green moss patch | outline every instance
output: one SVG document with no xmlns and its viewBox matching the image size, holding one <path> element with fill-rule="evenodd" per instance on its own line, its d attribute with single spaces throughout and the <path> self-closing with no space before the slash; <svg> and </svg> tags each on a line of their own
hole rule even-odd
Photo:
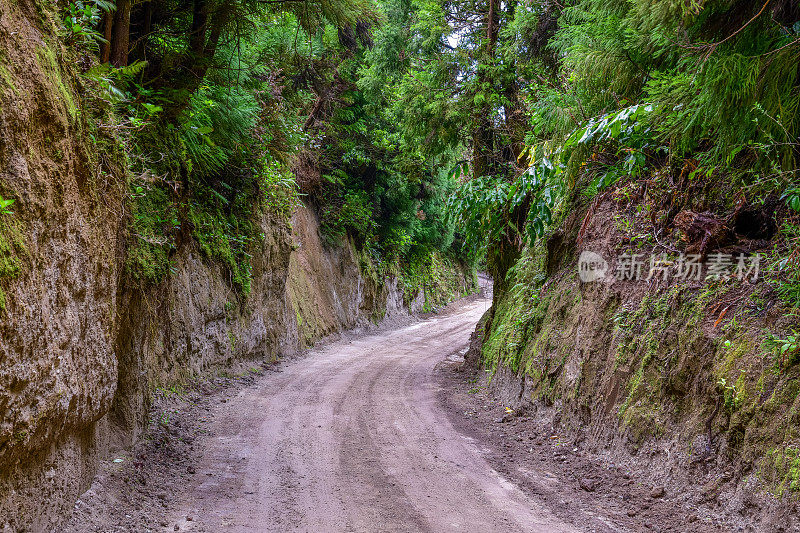
<svg viewBox="0 0 800 533">
<path fill-rule="evenodd" d="M 125 265 L 128 275 L 133 279 L 146 284 L 157 284 L 166 278 L 170 271 L 170 254 L 175 247 L 173 231 L 178 224 L 176 208 L 165 191 L 158 186 L 134 186 L 132 208 L 133 212 L 130 230 L 130 242 Z"/>
<path fill-rule="evenodd" d="M 231 206 L 210 188 L 202 188 L 190 203 L 188 217 L 194 235 L 202 252 L 209 258 L 220 261 L 230 271 L 233 284 L 244 294 L 250 294 L 252 277 L 252 248 L 258 236 L 256 224 L 251 220 L 252 212 L 244 199 L 236 201 Z"/>
<path fill-rule="evenodd" d="M 25 243 L 25 238 L 22 229 L 22 225 L 13 215 L 5 214 L 0 214 L 0 310 L 5 310 L 6 304 L 6 300 L 5 293 L 1 285 L 8 280 L 16 279 L 21 273 L 23 268 L 23 259 L 27 253 L 27 249 Z"/>
</svg>

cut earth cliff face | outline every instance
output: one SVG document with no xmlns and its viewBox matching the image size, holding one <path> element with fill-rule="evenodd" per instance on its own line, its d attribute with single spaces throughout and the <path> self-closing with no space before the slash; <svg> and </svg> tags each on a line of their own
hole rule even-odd
<svg viewBox="0 0 800 533">
<path fill-rule="evenodd" d="M 123 180 L 91 150 L 77 101 L 74 72 L 59 59 L 64 51 L 56 36 L 56 25 L 41 2 L 3 2 L 0 11 L 0 196 L 16 201 L 0 219 L 0 443 L 0 531 L 44 530 L 71 505 L 70 500 L 90 481 L 97 454 L 103 451 L 106 436 L 104 416 L 112 406 L 118 373 L 114 345 L 117 328 L 117 284 L 120 271 Z"/>
<path fill-rule="evenodd" d="M 121 322 L 115 348 L 119 361 L 119 380 L 111 416 L 123 445 L 128 445 L 137 439 L 145 427 L 149 395 L 156 388 L 168 387 L 241 361 L 263 361 L 298 352 L 325 337 L 348 329 L 378 323 L 382 318 L 422 311 L 418 303 L 424 294 L 412 295 L 410 305 L 405 304 L 406 297 L 396 278 L 382 278 L 364 273 L 354 242 L 350 240 L 337 247 L 323 246 L 318 219 L 312 207 L 303 205 L 295 211 L 290 225 L 265 215 L 259 224 L 263 239 L 254 255 L 252 293 L 244 298 L 233 289 L 223 267 L 204 258 L 193 244 L 178 251 L 174 260 L 174 273 L 161 285 L 142 290 L 136 287 L 122 288 L 119 303 Z M 466 268 L 445 273 L 459 289 L 444 297 L 454 298 L 473 290 L 473 277 Z"/>
<path fill-rule="evenodd" d="M 98 460 L 112 447 L 127 446 L 142 435 L 152 391 L 218 372 L 238 362 L 268 360 L 298 351 L 333 333 L 430 307 L 430 303 L 457 297 L 475 289 L 474 274 L 460 264 L 440 274 L 448 281 L 408 295 L 397 278 L 379 276 L 364 263 L 351 239 L 336 247 L 323 246 L 314 206 L 298 206 L 290 222 L 264 213 L 259 222 L 262 238 L 253 251 L 251 292 L 245 296 L 236 290 L 225 267 L 205 257 L 192 239 L 180 244 L 171 257 L 172 274 L 158 285 L 143 287 L 126 277 L 127 176 L 112 154 L 97 153 L 79 102 L 81 80 L 65 57 L 50 3 L 33 0 L 0 3 L 0 196 L 16 201 L 0 219 L 0 532 L 53 532 L 93 478 Z"/>
<path fill-rule="evenodd" d="M 641 483 L 660 486 L 690 509 L 704 508 L 709 516 L 730 517 L 747 530 L 796 530 L 796 517 L 798 413 L 798 367 L 777 357 L 770 339 L 785 338 L 796 325 L 796 316 L 776 292 L 769 265 L 781 256 L 783 244 L 731 230 L 725 241 L 706 240 L 708 255 L 743 256 L 748 268 L 757 253 L 761 253 L 761 277 L 736 278 L 737 258 L 730 262 L 728 276 L 677 278 L 675 264 L 681 249 L 695 246 L 691 236 L 677 226 L 655 229 L 652 220 L 666 220 L 675 194 L 636 181 L 616 187 L 590 201 L 576 194 L 560 225 L 535 246 L 524 249 L 510 272 L 506 291 L 494 297 L 496 304 L 478 326 L 467 361 L 491 371 L 491 387 L 506 405 L 539 421 L 542 433 L 568 437 L 603 461 L 642 473 Z M 602 276 L 586 281 L 579 274 L 579 258 L 590 251 L 606 260 Z M 625 254 L 645 257 L 639 280 L 617 276 Z M 667 275 L 649 276 L 651 256 L 672 255 Z M 761 208 L 773 224 L 790 215 L 784 210 Z M 697 196 L 697 212 L 721 204 Z"/>
</svg>

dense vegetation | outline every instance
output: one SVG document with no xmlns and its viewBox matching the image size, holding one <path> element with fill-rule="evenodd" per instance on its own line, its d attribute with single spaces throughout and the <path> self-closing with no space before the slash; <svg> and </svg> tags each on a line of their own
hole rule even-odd
<svg viewBox="0 0 800 533">
<path fill-rule="evenodd" d="M 800 121 L 800 70 L 800 11 L 796 2 L 743 2 L 721 1 L 673 2 L 582 0 L 563 4 L 556 2 L 424 2 L 427 20 L 440 20 L 455 29 L 458 45 L 452 48 L 444 43 L 437 60 L 459 66 L 449 105 L 462 109 L 462 122 L 472 134 L 472 181 L 463 188 L 455 204 L 469 241 L 477 246 L 488 244 L 499 252 L 511 248 L 519 250 L 524 239 L 540 237 L 551 222 L 553 213 L 576 192 L 590 197 L 621 180 L 636 178 L 666 166 L 674 182 L 682 181 L 680 195 L 716 182 L 724 204 L 730 205 L 744 197 L 748 203 L 759 203 L 776 194 L 798 211 L 800 204 L 797 194 Z"/>
<path fill-rule="evenodd" d="M 382 7 L 366 0 L 329 0 L 324 2 L 235 0 L 154 0 L 145 2 L 90 0 L 63 3 L 64 38 L 70 45 L 82 70 L 91 116 L 88 122 L 92 137 L 104 152 L 121 153 L 130 172 L 131 240 L 127 262 L 129 278 L 143 285 L 157 283 L 169 276 L 172 254 L 179 244 L 193 238 L 208 257 L 226 264 L 233 284 L 244 294 L 250 291 L 251 248 L 260 237 L 256 217 L 268 215 L 286 221 L 301 198 L 318 209 L 326 241 L 334 246 L 347 236 L 354 239 L 364 259 L 383 271 L 401 272 L 408 283 L 426 273 L 444 256 L 459 257 L 460 247 L 454 245 L 454 223 L 445 218 L 445 200 L 457 183 L 448 173 L 460 147 L 452 145 L 427 158 L 412 140 L 405 138 L 384 93 L 375 89 L 390 72 L 373 73 L 382 56 L 375 53 L 375 35 L 391 25 Z"/>
<path fill-rule="evenodd" d="M 144 282 L 157 282 L 169 273 L 169 255 L 177 240 L 193 235 L 207 254 L 227 264 L 238 287 L 248 291 L 249 247 L 257 236 L 251 220 L 261 210 L 287 215 L 302 194 L 317 205 L 329 243 L 355 236 L 365 256 L 383 265 L 416 265 L 436 249 L 482 260 L 502 279 L 525 243 L 543 236 L 577 193 L 589 198 L 612 186 L 665 169 L 675 187 L 673 205 L 656 222 L 667 225 L 681 208 L 718 208 L 769 203 L 800 210 L 798 175 L 800 120 L 800 25 L 797 2 L 785 0 L 757 3 L 725 1 L 576 0 L 572 2 L 475 0 L 328 0 L 324 2 L 235 0 L 152 0 L 147 2 L 87 0 L 64 5 L 65 38 L 80 52 L 85 78 L 97 102 L 98 122 L 127 147 L 135 179 L 131 185 L 136 244 L 128 262 L 131 274 Z M 796 271 L 783 276 L 798 284 Z M 791 242 L 792 225 L 782 227 Z"/>
</svg>

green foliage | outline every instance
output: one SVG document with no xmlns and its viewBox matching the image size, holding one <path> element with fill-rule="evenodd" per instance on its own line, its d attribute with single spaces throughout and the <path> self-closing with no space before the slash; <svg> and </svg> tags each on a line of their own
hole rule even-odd
<svg viewBox="0 0 800 533">
<path fill-rule="evenodd" d="M 768 278 L 778 296 L 788 308 L 789 312 L 793 314 L 800 312 L 800 255 L 798 251 L 800 244 L 800 226 L 786 221 L 781 229 L 781 234 L 785 241 L 782 245 L 777 245 L 772 254 L 773 259 L 767 267 Z"/>
<path fill-rule="evenodd" d="M 27 253 L 27 249 L 23 232 L 19 221 L 5 213 L 0 218 L 0 282 L 17 278 L 21 274 L 23 267 L 23 259 Z M 0 311 L 4 311 L 6 307 L 6 296 L 1 286 L 0 288 Z"/>
<path fill-rule="evenodd" d="M 477 288 L 476 280 L 465 280 L 462 268 L 457 259 L 445 254 L 435 251 L 431 252 L 422 248 L 417 248 L 417 253 L 406 254 L 399 265 L 399 279 L 402 284 L 407 306 L 421 292 L 424 298 L 422 312 L 434 312 L 438 306 L 449 302 L 456 298 L 474 292 Z"/>
<path fill-rule="evenodd" d="M 251 251 L 257 237 L 254 221 L 265 210 L 287 222 L 302 193 L 319 207 L 323 229 L 330 243 L 349 236 L 375 261 L 398 265 L 411 256 L 449 250 L 455 236 L 453 225 L 446 219 L 444 198 L 455 188 L 455 181 L 442 170 L 456 158 L 457 147 L 442 142 L 432 158 L 428 143 L 418 143 L 398 123 L 407 115 L 401 107 L 385 105 L 394 99 L 384 88 L 407 64 L 384 69 L 384 57 L 370 52 L 413 25 L 410 6 L 403 1 L 380 8 L 370 0 L 338 0 L 265 3 L 254 0 L 197 1 L 199 12 L 190 4 L 156 0 L 132 4 L 128 66 L 117 68 L 89 60 L 82 78 L 95 108 L 96 124 L 126 148 L 133 174 L 147 177 L 131 187 L 131 245 L 127 266 L 131 278 L 142 283 L 158 283 L 170 274 L 170 257 L 180 236 L 192 235 L 204 255 L 225 265 L 232 285 L 244 293 L 249 292 Z M 69 44 L 85 41 L 81 54 L 100 43 L 118 65 L 117 38 L 106 44 L 94 33 L 107 2 L 70 2 L 66 11 Z M 301 192 L 292 173 L 300 151 L 313 154 L 314 169 L 328 178 L 319 189 Z M 425 126 L 416 120 L 414 126 L 420 134 Z M 442 12 L 432 3 L 424 9 Z M 441 71 L 433 75 L 441 80 L 447 74 Z"/>
<path fill-rule="evenodd" d="M 62 20 L 67 42 L 71 44 L 78 44 L 91 49 L 97 49 L 98 45 L 105 40 L 100 33 L 95 30 L 99 23 L 103 13 L 113 11 L 116 7 L 115 2 L 110 0 L 78 0 L 67 3 Z"/>
<path fill-rule="evenodd" d="M 266 210 L 288 221 L 295 209 L 301 202 L 297 184 L 291 172 L 281 163 L 265 152 L 259 157 L 256 179 L 261 192 L 263 205 Z"/>
<path fill-rule="evenodd" d="M 124 90 L 124 86 L 131 85 L 134 79 L 143 72 L 148 63 L 141 61 L 136 61 L 130 65 L 120 68 L 116 68 L 107 63 L 95 65 L 83 74 L 84 78 L 95 85 L 93 96 L 97 97 L 108 106 L 113 106 L 124 102 L 129 103 L 136 99 L 134 95 Z M 149 107 L 150 114 L 154 114 L 162 109 Z M 142 104 L 146 106 L 152 106 L 152 104 Z"/>
<path fill-rule="evenodd" d="M 637 177 L 657 164 L 689 157 L 699 162 L 690 178 L 697 181 L 724 172 L 732 175 L 748 197 L 764 197 L 774 190 L 785 190 L 783 197 L 792 209 L 800 209 L 800 193 L 796 190 L 800 94 L 796 58 L 799 42 L 796 22 L 759 13 L 760 4 L 700 3 L 689 8 L 681 4 L 648 1 L 580 0 L 555 13 L 536 1 L 526 8 L 501 12 L 498 51 L 504 63 L 478 55 L 475 74 L 461 66 L 455 71 L 475 89 L 467 92 L 473 107 L 484 107 L 499 126 L 493 137 L 513 141 L 512 113 L 526 113 L 529 123 L 526 139 L 532 164 L 511 174 L 497 166 L 472 178 L 477 182 L 465 185 L 450 203 L 459 226 L 466 227 L 468 249 L 510 239 L 524 245 L 525 239 L 540 237 L 552 221 L 562 199 L 577 192 L 590 196 L 624 179 Z M 453 53 L 438 51 L 439 63 L 458 64 Z M 510 64 L 516 77 L 510 87 L 504 68 Z M 554 16 L 558 16 L 557 31 L 548 33 L 548 29 Z M 476 46 L 467 34 L 461 47 Z M 453 11 L 471 9 L 466 1 Z M 522 95 L 516 101 L 512 99 L 516 87 Z M 462 113 L 460 120 L 465 125 L 469 124 Z"/>
<path fill-rule="evenodd" d="M 667 147 L 658 147 L 653 140 L 653 133 L 646 121 L 654 111 L 654 106 L 647 104 L 638 104 L 610 114 L 589 120 L 587 124 L 576 130 L 568 136 L 561 147 L 561 162 L 572 167 L 571 171 L 584 162 L 585 156 L 593 145 L 602 144 L 612 144 L 615 149 L 612 156 L 614 163 L 592 168 L 594 176 L 588 187 L 592 193 L 617 183 L 623 177 L 635 178 L 647 169 L 648 159 L 652 158 L 652 153 L 660 148 L 666 153 Z M 574 185 L 577 172 L 573 172 L 570 181 L 570 186 Z"/>
<path fill-rule="evenodd" d="M 384 93 L 386 78 L 395 79 L 402 65 L 386 65 L 386 57 L 362 48 L 347 52 L 337 68 L 337 76 L 342 80 L 341 104 L 318 132 L 321 149 L 318 157 L 322 164 L 323 182 L 320 190 L 311 194 L 320 207 L 323 230 L 329 242 L 334 242 L 349 234 L 375 261 L 387 263 L 403 262 L 417 256 L 425 256 L 436 251 L 447 252 L 453 243 L 455 231 L 452 222 L 446 218 L 445 198 L 456 186 L 455 179 L 441 168 L 455 157 L 454 151 L 443 151 L 433 157 L 424 146 L 409 143 L 394 107 L 389 104 L 388 94 Z M 388 46 L 386 39 L 394 38 L 386 28 L 380 28 L 375 39 L 375 48 Z M 390 31 L 399 31 L 396 20 L 389 18 Z M 335 57 L 341 53 L 330 49 L 329 54 Z"/>
<path fill-rule="evenodd" d="M 346 191 L 341 206 L 327 205 L 323 214 L 323 220 L 322 229 L 324 234 L 331 244 L 344 238 L 349 230 L 353 232 L 362 239 L 371 236 L 373 228 L 372 211 L 369 199 L 365 191 Z"/>
<path fill-rule="evenodd" d="M 14 213 L 10 209 L 11 205 L 16 201 L 13 199 L 5 199 L 0 195 L 0 214 L 8 215 L 12 215 Z"/>
<path fill-rule="evenodd" d="M 728 413 L 733 413 L 739 410 L 742 406 L 746 397 L 746 393 L 743 389 L 743 387 L 739 380 L 731 384 L 728 379 L 722 378 L 716 383 L 722 393 L 723 404 Z M 745 374 L 744 369 L 739 374 Z"/>
<path fill-rule="evenodd" d="M 673 149 L 679 152 L 698 147 L 703 138 L 714 136 L 717 150 L 721 155 L 750 140 L 787 142 L 786 133 L 796 132 L 798 96 L 796 82 L 798 74 L 794 58 L 798 44 L 796 32 L 766 15 L 755 17 L 749 25 L 733 21 L 745 21 L 759 11 L 760 4 L 705 3 L 687 11 L 673 4 L 637 0 L 625 3 L 606 0 L 582 0 L 565 10 L 553 43 L 565 55 L 562 68 L 570 88 L 580 95 L 577 105 L 571 109 L 573 116 L 585 116 L 625 101 L 650 101 L 660 106 L 654 122 L 672 142 Z M 764 112 L 759 118 L 756 108 Z"/>
<path fill-rule="evenodd" d="M 257 227 L 253 220 L 251 200 L 243 196 L 236 196 L 232 202 L 210 186 L 204 187 L 198 185 L 195 189 L 196 193 L 189 205 L 188 219 L 201 251 L 208 257 L 219 261 L 226 266 L 230 273 L 232 284 L 244 294 L 249 294 L 252 274 L 251 252 L 258 236 Z"/>
<path fill-rule="evenodd" d="M 218 172 L 235 158 L 245 153 L 254 141 L 253 132 L 256 126 L 259 110 L 258 102 L 252 92 L 246 87 L 238 86 L 228 87 L 220 86 L 203 86 L 191 97 L 188 108 L 181 121 L 180 136 L 182 144 L 185 148 L 187 158 L 185 162 L 189 171 L 201 176 L 208 176 Z"/>
<path fill-rule="evenodd" d="M 775 358 L 775 364 L 778 369 L 785 369 L 790 367 L 800 361 L 800 335 L 796 330 L 792 330 L 791 334 L 782 339 L 770 334 L 765 341 L 764 345 L 766 349 L 773 351 Z"/>
<path fill-rule="evenodd" d="M 297 35 L 297 20 L 277 30 L 270 26 L 265 32 L 270 37 L 262 41 L 259 35 L 248 35 L 246 40 L 228 44 L 219 52 L 227 58 L 206 71 L 203 83 L 188 95 L 174 87 L 160 86 L 147 79 L 154 74 L 145 62 L 137 62 L 120 70 L 102 64 L 89 70 L 85 76 L 97 86 L 99 99 L 114 111 L 116 133 L 128 149 L 134 172 L 145 176 L 160 176 L 149 184 L 133 187 L 133 234 L 138 236 L 128 258 L 128 271 L 133 278 L 144 283 L 157 283 L 169 275 L 176 234 L 184 226 L 193 237 L 204 255 L 221 263 L 229 272 L 228 281 L 244 295 L 250 291 L 251 265 L 250 251 L 258 236 L 254 220 L 265 210 L 286 223 L 299 199 L 296 183 L 289 169 L 290 161 L 303 138 L 300 131 L 302 108 L 292 108 L 286 95 L 274 76 L 261 65 L 276 62 L 275 71 L 282 70 L 283 61 L 293 61 L 270 56 L 276 32 Z M 176 43 L 162 41 L 158 46 L 180 46 Z M 185 107 L 175 109 L 182 100 Z"/>
<path fill-rule="evenodd" d="M 465 183 L 451 199 L 450 208 L 458 227 L 463 228 L 466 248 L 474 251 L 487 244 L 500 239 L 500 234 L 508 228 L 517 231 L 508 221 L 510 214 L 524 205 L 528 206 L 525 234 L 519 236 L 524 240 L 534 241 L 543 236 L 554 219 L 554 213 L 574 184 L 577 171 L 582 171 L 589 156 L 595 146 L 612 147 L 615 163 L 592 169 L 595 175 L 588 188 L 592 193 L 614 184 L 624 176 L 635 176 L 646 168 L 649 154 L 656 146 L 652 140 L 651 130 L 646 123 L 647 118 L 654 110 L 653 106 L 641 104 L 620 111 L 592 119 L 569 134 L 563 142 L 552 150 L 552 143 L 542 143 L 527 150 L 532 164 L 511 183 L 504 179 L 481 177 Z"/>
<path fill-rule="evenodd" d="M 479 259 L 489 243 L 512 243 L 515 249 L 542 236 L 563 213 L 564 200 L 578 192 L 590 196 L 629 177 L 636 177 L 664 159 L 692 158 L 703 163 L 691 179 L 707 177 L 724 167 L 747 192 L 779 187 L 791 209 L 800 210 L 796 176 L 800 97 L 796 59 L 800 40 L 792 11 L 768 13 L 749 3 L 580 0 L 573 2 L 494 2 L 496 19 L 487 21 L 486 2 L 423 0 L 339 0 L 284 2 L 237 0 L 182 2 L 155 0 L 132 3 L 127 67 L 118 69 L 88 61 L 85 78 L 99 102 L 115 116 L 102 124 L 129 148 L 134 173 L 155 175 L 179 219 L 195 213 L 201 247 L 237 271 L 238 286 L 244 287 L 248 219 L 264 206 L 284 215 L 299 195 L 288 170 L 299 150 L 312 155 L 315 171 L 330 179 L 302 191 L 319 205 L 323 226 L 330 242 L 350 236 L 375 259 L 393 263 L 423 252 L 445 251 L 455 244 L 462 255 Z M 67 1 L 64 12 L 65 40 L 85 52 L 104 42 L 96 32 L 102 13 L 114 7 L 108 0 Z"/>
<path fill-rule="evenodd" d="M 800 212 L 800 186 L 794 186 L 787 189 L 782 197 L 786 202 L 789 207 L 796 212 Z"/>
<path fill-rule="evenodd" d="M 467 182 L 451 197 L 450 208 L 449 212 L 453 214 L 456 224 L 464 235 L 464 248 L 476 258 L 480 257 L 485 251 L 486 245 L 499 237 L 500 232 L 506 227 L 506 209 L 509 199 L 509 191 L 510 185 L 504 181 L 494 179 L 490 177 L 480 177 Z"/>
</svg>

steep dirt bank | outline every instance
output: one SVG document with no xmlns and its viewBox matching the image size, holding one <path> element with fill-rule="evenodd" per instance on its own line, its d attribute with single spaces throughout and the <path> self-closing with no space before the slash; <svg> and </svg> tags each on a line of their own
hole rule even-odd
<svg viewBox="0 0 800 533">
<path fill-rule="evenodd" d="M 667 494 L 680 495 L 709 516 L 724 517 L 745 530 L 796 530 L 797 448 L 798 368 L 777 358 L 768 340 L 787 336 L 796 322 L 770 283 L 766 267 L 779 256 L 783 244 L 759 232 L 759 224 L 744 224 L 745 216 L 775 229 L 783 215 L 773 206 L 742 206 L 731 214 L 703 195 L 678 196 L 664 180 L 659 187 L 645 180 L 618 187 L 589 202 L 579 196 L 574 199 L 563 223 L 535 248 L 524 250 L 509 275 L 506 292 L 499 294 L 468 360 L 482 363 L 493 373 L 491 388 L 504 404 L 525 412 L 540 430 L 565 436 L 587 453 L 640 475 L 647 486 L 664 486 Z M 674 262 L 680 251 L 697 249 L 703 234 L 693 235 L 678 228 L 680 220 L 709 209 L 720 209 L 714 219 L 730 221 L 730 235 L 710 246 L 708 255 L 746 253 L 746 262 L 757 252 L 763 253 L 762 279 L 743 282 L 732 276 L 726 279 L 677 279 Z M 608 262 L 607 275 L 585 283 L 578 276 L 578 256 L 583 252 L 596 252 Z M 625 254 L 641 254 L 645 259 L 642 279 L 616 279 L 615 274 Z M 671 255 L 669 277 L 648 276 L 650 254 L 665 254 Z M 656 228 L 653 221 L 672 219 L 676 222 Z M 679 197 L 690 203 L 676 206 Z"/>
<path fill-rule="evenodd" d="M 0 215 L 0 531 L 42 530 L 73 505 L 72 501 L 91 479 L 98 454 L 102 454 L 107 433 L 103 416 L 110 409 L 116 388 L 117 366 L 113 345 L 117 329 L 117 287 L 121 254 L 123 210 L 123 178 L 115 172 L 106 155 L 92 149 L 77 101 L 74 67 L 62 62 L 63 47 L 57 38 L 57 27 L 45 4 L 31 1 L 0 2 L 0 196 L 16 201 L 9 209 L 14 213 Z"/>
<path fill-rule="evenodd" d="M 242 361 L 263 361 L 294 353 L 329 335 L 362 325 L 377 323 L 385 317 L 421 311 L 412 304 L 425 295 L 405 296 L 396 278 L 381 278 L 364 273 L 355 245 L 349 240 L 342 246 L 326 248 L 321 241 L 317 216 L 310 206 L 301 206 L 294 214 L 291 225 L 264 216 L 260 225 L 264 238 L 255 252 L 251 295 L 243 297 L 232 288 L 222 267 L 204 259 L 195 246 L 189 246 L 176 253 L 173 275 L 162 285 L 144 290 L 124 289 L 119 306 L 122 317 L 116 348 L 119 359 L 119 385 L 111 418 L 121 430 L 125 445 L 135 441 L 146 424 L 147 402 L 153 390 L 171 386 Z M 455 298 L 472 290 L 473 277 L 466 269 L 442 273 L 459 289 L 443 298 Z M 405 301 L 412 301 L 410 310 Z"/>
</svg>

